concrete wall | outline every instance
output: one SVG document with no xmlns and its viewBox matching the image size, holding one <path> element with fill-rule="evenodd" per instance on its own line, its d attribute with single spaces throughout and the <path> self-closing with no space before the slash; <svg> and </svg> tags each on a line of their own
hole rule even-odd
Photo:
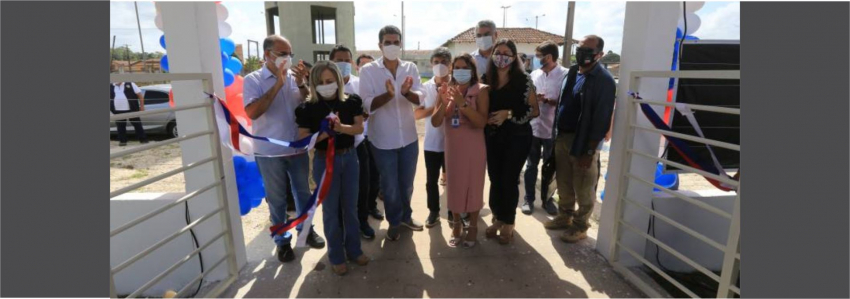
<svg viewBox="0 0 850 299">
<path fill-rule="evenodd" d="M 160 214 L 110 239 L 110 266 L 113 268 L 186 226 L 185 215 L 185 206 L 181 204 L 171 208 Z M 127 295 L 133 292 L 195 250 L 191 235 L 187 232 L 161 247 L 117 274 L 114 278 L 117 295 Z M 127 193 L 110 200 L 110 230 L 114 229 L 182 197 L 184 193 Z M 179 291 L 200 273 L 199 258 L 195 256 L 141 295 L 155 297 L 161 297 L 167 289 Z M 194 228 L 200 247 L 209 242 L 220 231 L 221 221 L 218 217 L 211 217 Z M 189 200 L 190 222 L 214 210 L 218 203 L 214 197 L 197 197 Z M 201 252 L 206 270 L 225 255 L 224 236 Z M 216 268 L 219 277 L 226 275 L 227 264 L 226 262 Z"/>
<path fill-rule="evenodd" d="M 664 193 L 656 192 L 652 200 L 656 211 L 722 245 L 727 242 L 730 220 Z M 660 219 L 655 219 L 655 234 L 656 238 L 697 263 L 713 271 L 721 271 L 723 261 L 723 252 L 692 236 Z M 687 191 L 680 191 L 686 195 L 731 214 L 734 207 L 735 193 L 716 190 L 704 190 L 695 192 Z M 644 258 L 658 265 L 659 260 L 662 266 L 670 270 L 680 272 L 688 272 L 697 270 L 663 249 L 659 250 L 658 261 L 656 261 L 656 245 L 647 240 Z"/>
<path fill-rule="evenodd" d="M 335 24 L 336 40 L 336 44 L 341 44 L 348 46 L 354 52 L 356 52 L 354 29 L 354 7 L 353 2 L 272 2 L 277 4 L 280 21 L 280 27 L 278 32 L 292 43 L 293 51 L 296 55 L 296 60 L 300 59 L 311 63 L 315 62 L 313 56 L 313 51 L 329 51 L 336 45 L 334 44 L 313 44 L 313 24 L 311 16 L 311 6 L 331 7 L 336 9 L 336 20 Z M 266 7 L 273 5 L 267 2 Z M 267 18 L 272 18 L 272 16 L 267 14 Z"/>
</svg>

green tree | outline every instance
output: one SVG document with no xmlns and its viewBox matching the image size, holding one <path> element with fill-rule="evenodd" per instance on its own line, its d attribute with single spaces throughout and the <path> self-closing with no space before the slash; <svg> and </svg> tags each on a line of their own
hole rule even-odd
<svg viewBox="0 0 850 299">
<path fill-rule="evenodd" d="M 620 55 L 610 50 L 606 53 L 606 55 L 601 58 L 599 62 L 609 64 L 612 63 L 620 63 Z"/>
<path fill-rule="evenodd" d="M 259 57 L 254 56 L 246 59 L 243 65 L 243 67 L 241 71 L 243 75 L 250 73 L 260 68 L 262 64 L 259 58 Z"/>
</svg>

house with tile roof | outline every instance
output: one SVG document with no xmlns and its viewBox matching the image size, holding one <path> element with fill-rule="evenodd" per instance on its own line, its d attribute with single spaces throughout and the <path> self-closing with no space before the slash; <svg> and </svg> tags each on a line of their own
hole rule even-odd
<svg viewBox="0 0 850 299">
<path fill-rule="evenodd" d="M 535 48 L 541 43 L 545 41 L 550 41 L 554 42 L 560 46 L 564 45 L 565 40 L 564 36 L 528 27 L 521 27 L 517 28 L 497 28 L 498 38 L 507 38 L 513 40 L 516 44 L 518 53 L 524 53 L 532 57 L 535 52 Z M 471 27 L 448 40 L 442 46 L 449 48 L 453 55 L 458 55 L 462 53 L 471 53 L 477 50 L 475 39 L 475 27 Z M 572 40 L 574 45 L 579 42 L 576 40 Z"/>
</svg>

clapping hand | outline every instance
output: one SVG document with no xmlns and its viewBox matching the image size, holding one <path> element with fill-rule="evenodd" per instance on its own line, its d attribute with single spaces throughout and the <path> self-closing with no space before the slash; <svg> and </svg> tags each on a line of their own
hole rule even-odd
<svg viewBox="0 0 850 299">
<path fill-rule="evenodd" d="M 385 81 L 385 85 L 387 92 L 391 99 L 395 97 L 395 87 L 392 81 L 393 80 L 388 79 Z"/>
<path fill-rule="evenodd" d="M 298 65 L 292 70 L 295 74 L 296 83 L 300 86 L 306 83 L 305 80 L 309 73 L 309 69 L 304 64 L 303 60 L 299 60 L 299 61 Z M 285 75 L 285 69 L 284 71 L 281 67 L 284 77 Z"/>
<path fill-rule="evenodd" d="M 407 95 L 410 91 L 411 88 L 413 84 L 413 80 L 411 76 L 407 76 L 403 82 L 402 86 L 401 87 L 401 91 L 402 95 Z"/>
</svg>

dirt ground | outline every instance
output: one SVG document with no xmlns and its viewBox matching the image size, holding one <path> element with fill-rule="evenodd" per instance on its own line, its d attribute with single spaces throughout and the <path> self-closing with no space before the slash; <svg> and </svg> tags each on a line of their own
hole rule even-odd
<svg viewBox="0 0 850 299">
<path fill-rule="evenodd" d="M 110 162 L 110 192 L 147 178 L 161 174 L 178 167 L 182 166 L 181 151 L 178 144 L 172 144 L 117 159 Z M 262 204 L 243 218 L 243 224 L 246 240 L 250 240 L 249 236 L 255 235 L 263 230 L 268 224 L 268 206 Z M 134 192 L 185 192 L 183 174 L 179 173 L 151 185 L 143 187 Z M 702 176 L 694 174 L 680 174 L 680 189 L 687 190 L 714 189 Z M 600 158 L 602 172 L 600 178 L 597 194 L 597 200 L 605 187 L 605 175 L 609 161 L 609 151 L 610 143 L 606 142 Z M 113 136 L 110 141 L 110 151 L 120 150 L 117 139 Z M 425 121 L 417 121 L 417 129 L 420 135 L 424 135 Z M 159 142 L 164 141 L 166 137 L 153 135 L 150 142 Z M 131 136 L 127 147 L 138 146 L 138 142 Z M 594 221 L 598 221 L 598 214 L 594 214 Z M 419 189 L 422 193 L 425 189 Z"/>
</svg>

